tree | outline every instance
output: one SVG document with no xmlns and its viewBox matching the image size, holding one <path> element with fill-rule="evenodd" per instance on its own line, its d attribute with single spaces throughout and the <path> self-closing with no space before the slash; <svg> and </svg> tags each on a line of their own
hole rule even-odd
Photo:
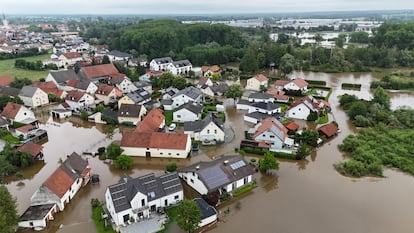
<svg viewBox="0 0 414 233">
<path fill-rule="evenodd" d="M 199 224 L 201 220 L 201 211 L 198 205 L 195 201 L 191 200 L 183 200 L 178 206 L 178 210 L 177 212 L 179 213 L 176 219 L 177 221 L 178 226 L 185 231 L 190 233 L 197 229 Z"/>
<path fill-rule="evenodd" d="M 106 55 L 104 55 L 102 59 L 102 64 L 109 64 L 110 62 L 110 60 L 108 56 Z"/>
<path fill-rule="evenodd" d="M 264 154 L 263 158 L 259 160 L 259 167 L 260 171 L 265 172 L 269 171 L 270 170 L 278 170 L 279 168 L 279 164 L 277 160 L 274 156 L 270 151 L 266 151 Z"/>
<path fill-rule="evenodd" d="M 81 119 L 86 120 L 87 120 L 89 115 L 87 111 L 86 110 L 82 110 L 80 114 Z"/>
<path fill-rule="evenodd" d="M 289 35 L 288 35 L 284 33 L 279 33 L 278 36 L 277 43 L 284 44 L 288 44 L 289 42 Z"/>
<path fill-rule="evenodd" d="M 170 163 L 166 165 L 166 171 L 171 172 L 173 172 L 177 170 L 177 166 L 176 163 Z"/>
<path fill-rule="evenodd" d="M 111 159 L 115 159 L 122 154 L 123 150 L 119 145 L 112 143 L 107 147 L 106 153 L 107 157 L 107 158 Z"/>
<path fill-rule="evenodd" d="M 298 149 L 296 155 L 296 159 L 301 159 L 305 157 L 310 154 L 310 150 L 306 144 L 301 144 Z"/>
<path fill-rule="evenodd" d="M 115 166 L 116 168 L 124 170 L 129 169 L 132 167 L 134 162 L 133 158 L 130 157 L 126 155 L 122 154 L 115 159 Z"/>
<path fill-rule="evenodd" d="M 32 83 L 32 81 L 30 79 L 26 78 L 15 78 L 14 81 L 13 80 L 10 84 L 10 87 L 21 89 L 24 86 L 33 84 Z"/>
<path fill-rule="evenodd" d="M 236 99 L 240 98 L 243 94 L 243 92 L 242 87 L 238 84 L 231 84 L 225 93 L 225 96 L 228 98 L 233 98 L 236 104 Z"/>
<path fill-rule="evenodd" d="M 243 57 L 240 62 L 239 68 L 244 72 L 249 73 L 253 73 L 257 71 L 259 67 L 257 61 L 256 56 L 253 50 L 249 48 Z"/>
<path fill-rule="evenodd" d="M 373 96 L 373 100 L 371 100 L 375 103 L 377 103 L 383 106 L 387 109 L 390 109 L 390 98 L 388 94 L 386 93 L 382 87 L 377 87 L 374 91 Z"/>
<path fill-rule="evenodd" d="M 146 68 L 144 66 L 138 65 L 135 69 L 136 74 L 139 76 L 144 75 L 146 72 Z"/>
<path fill-rule="evenodd" d="M 305 130 L 301 133 L 302 134 L 298 136 L 297 141 L 301 142 L 314 147 L 317 146 L 317 142 L 319 138 L 319 134 L 318 131 L 314 130 Z"/>
<path fill-rule="evenodd" d="M 294 70 L 295 66 L 295 59 L 291 54 L 287 53 L 282 57 L 281 58 L 279 68 L 283 73 L 285 76 L 289 74 Z"/>
<path fill-rule="evenodd" d="M 172 86 L 180 90 L 184 89 L 187 85 L 186 79 L 182 77 L 175 77 L 177 78 L 173 78 L 172 82 Z"/>
<path fill-rule="evenodd" d="M 16 230 L 19 219 L 19 215 L 17 213 L 17 208 L 16 201 L 9 192 L 7 188 L 4 186 L 0 186 L 0 229 L 2 229 L 2 232 L 7 233 L 14 233 Z"/>
</svg>

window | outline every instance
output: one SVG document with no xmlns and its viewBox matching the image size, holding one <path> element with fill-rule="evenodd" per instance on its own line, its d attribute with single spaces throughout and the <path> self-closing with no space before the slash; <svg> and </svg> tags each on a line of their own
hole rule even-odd
<svg viewBox="0 0 414 233">
<path fill-rule="evenodd" d="M 207 131 L 207 134 L 211 133 L 210 132 L 209 128 Z"/>
<path fill-rule="evenodd" d="M 168 153 L 168 155 L 171 155 L 171 153 Z"/>
<path fill-rule="evenodd" d="M 192 172 L 192 175 L 195 176 L 195 172 Z"/>
<path fill-rule="evenodd" d="M 160 155 L 163 155 L 163 152 L 160 152 Z"/>
<path fill-rule="evenodd" d="M 142 199 L 141 202 L 141 206 L 145 206 L 145 199 Z"/>
<path fill-rule="evenodd" d="M 194 180 L 192 179 L 190 179 L 191 183 L 194 183 Z"/>
<path fill-rule="evenodd" d="M 215 134 L 217 134 L 217 130 L 215 128 L 214 133 Z"/>
<path fill-rule="evenodd" d="M 270 138 L 275 138 L 275 136 L 274 135 L 270 135 Z"/>
<path fill-rule="evenodd" d="M 177 195 L 175 196 L 174 197 L 175 200 L 179 199 L 179 195 Z"/>
<path fill-rule="evenodd" d="M 181 153 L 176 153 L 177 156 L 181 155 L 179 154 Z"/>
<path fill-rule="evenodd" d="M 177 115 L 177 118 L 181 118 L 181 115 Z"/>
</svg>

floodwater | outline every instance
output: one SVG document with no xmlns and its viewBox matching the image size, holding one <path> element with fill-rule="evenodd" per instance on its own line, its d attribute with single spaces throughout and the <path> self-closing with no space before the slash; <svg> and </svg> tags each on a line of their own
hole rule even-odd
<svg viewBox="0 0 414 233">
<path fill-rule="evenodd" d="M 333 165 L 346 157 L 336 147 L 348 135 L 357 131 L 348 120 L 344 112 L 340 109 L 337 96 L 346 93 L 351 93 L 366 99 L 370 99 L 369 84 L 375 77 L 368 73 L 362 74 L 339 74 L 297 73 L 293 75 L 307 79 L 327 81 L 327 85 L 333 87 L 333 92 L 330 98 L 333 116 L 342 132 L 338 136 L 319 148 L 304 161 L 281 161 L 277 176 L 254 174 L 259 187 L 251 193 L 240 199 L 241 207 L 236 209 L 234 202 L 221 208 L 220 221 L 210 232 L 224 233 L 231 232 L 271 232 L 296 233 L 307 232 L 324 233 L 339 232 L 366 233 L 411 232 L 414 226 L 411 216 L 412 210 L 410 205 L 414 192 L 414 177 L 394 170 L 385 170 L 385 178 L 364 178 L 360 179 L 345 177 L 336 172 Z M 39 113 L 42 122 L 41 127 L 48 131 L 49 141 L 44 144 L 45 161 L 39 163 L 23 172 L 24 179 L 19 181 L 9 180 L 7 186 L 12 194 L 17 197 L 20 215 L 29 205 L 31 195 L 54 170 L 58 165 L 58 160 L 73 152 L 94 151 L 101 146 L 107 146 L 110 142 L 120 139 L 120 132 L 126 129 L 116 129 L 110 133 L 104 126 L 83 122 L 78 118 L 61 121 L 54 121 L 45 113 Z M 100 175 L 101 183 L 97 185 L 89 185 L 82 189 L 64 211 L 59 213 L 44 232 L 50 233 L 95 232 L 91 217 L 90 198 L 104 199 L 104 192 L 107 186 L 115 183 L 124 172 L 115 169 L 96 158 L 88 157 L 93 172 Z M 235 110 L 233 100 L 225 101 L 227 117 L 226 127 L 234 131 L 235 137 L 231 142 L 218 146 L 201 147 L 201 150 L 187 159 L 157 159 L 135 158 L 135 167 L 127 173 L 132 176 L 137 176 L 152 172 L 161 175 L 167 163 L 176 162 L 179 167 L 225 154 L 232 154 L 244 135 L 243 131 L 252 126 L 243 122 L 243 111 Z M 414 107 L 414 93 L 392 93 L 392 108 L 405 105 Z M 361 91 L 341 90 L 341 82 L 353 82 L 362 84 Z M 183 232 L 174 224 L 170 232 Z M 223 213 L 227 208 L 231 209 L 227 215 Z"/>
</svg>

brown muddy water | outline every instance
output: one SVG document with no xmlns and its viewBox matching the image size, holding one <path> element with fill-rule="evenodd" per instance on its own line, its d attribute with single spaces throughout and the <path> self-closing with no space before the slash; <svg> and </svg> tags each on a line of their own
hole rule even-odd
<svg viewBox="0 0 414 233">
<path fill-rule="evenodd" d="M 292 162 L 288 161 L 281 161 L 279 170 L 276 176 L 266 176 L 258 173 L 254 176 L 259 186 L 252 193 L 240 199 L 241 207 L 236 209 L 234 202 L 221 208 L 220 222 L 209 231 L 218 233 L 239 232 L 325 233 L 339 232 L 366 233 L 412 232 L 414 228 L 411 205 L 414 194 L 414 177 L 390 169 L 384 172 L 386 178 L 352 178 L 341 176 L 332 166 L 346 158 L 336 147 L 349 134 L 357 132 L 339 106 L 337 96 L 346 93 L 355 94 L 361 98 L 370 98 L 369 84 L 375 77 L 369 73 L 359 74 L 340 74 L 296 73 L 295 75 L 310 79 L 327 81 L 327 85 L 334 87 L 330 100 L 332 107 L 333 118 L 337 121 L 342 132 L 334 139 L 326 143 L 305 160 Z M 23 172 L 25 178 L 20 181 L 11 181 L 6 185 L 18 201 L 18 209 L 21 214 L 29 205 L 31 195 L 54 170 L 58 165 L 58 160 L 74 151 L 81 153 L 87 150 L 95 150 L 99 147 L 108 145 L 111 141 L 120 139 L 120 131 L 125 129 L 116 129 L 111 133 L 107 133 L 103 126 L 83 123 L 77 118 L 60 122 L 54 121 L 43 112 L 41 128 L 48 130 L 50 140 L 44 144 L 45 161 Z M 103 199 L 105 188 L 109 185 L 115 183 L 123 173 L 95 158 L 88 157 L 93 172 L 100 175 L 101 181 L 100 185 L 89 185 L 83 188 L 63 212 L 59 213 L 44 232 L 51 233 L 96 232 L 91 219 L 90 198 Z M 176 162 L 179 167 L 225 154 L 232 154 L 244 135 L 243 131 L 252 126 L 244 123 L 242 111 L 236 111 L 232 100 L 225 101 L 227 108 L 227 128 L 232 128 L 236 137 L 230 142 L 217 147 L 202 147 L 200 152 L 194 153 L 190 158 L 182 160 L 174 159 L 155 159 L 135 158 L 135 166 L 128 174 L 137 176 L 152 172 L 160 175 L 168 162 Z M 414 107 L 414 93 L 391 93 L 393 108 L 405 105 Z M 341 82 L 353 82 L 362 84 L 361 91 L 341 90 Z M 183 232 L 174 224 L 170 232 Z M 222 212 L 228 208 L 231 210 L 227 215 Z"/>
</svg>

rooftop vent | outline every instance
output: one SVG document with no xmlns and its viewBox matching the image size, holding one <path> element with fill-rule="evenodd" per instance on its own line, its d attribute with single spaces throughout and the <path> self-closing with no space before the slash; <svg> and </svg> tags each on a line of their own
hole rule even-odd
<svg viewBox="0 0 414 233">
<path fill-rule="evenodd" d="M 200 165 L 197 165 L 196 168 L 196 170 L 199 170 L 200 169 Z"/>
<path fill-rule="evenodd" d="M 223 163 L 225 164 L 223 165 L 227 165 L 229 161 L 227 160 L 226 159 Z"/>
</svg>

